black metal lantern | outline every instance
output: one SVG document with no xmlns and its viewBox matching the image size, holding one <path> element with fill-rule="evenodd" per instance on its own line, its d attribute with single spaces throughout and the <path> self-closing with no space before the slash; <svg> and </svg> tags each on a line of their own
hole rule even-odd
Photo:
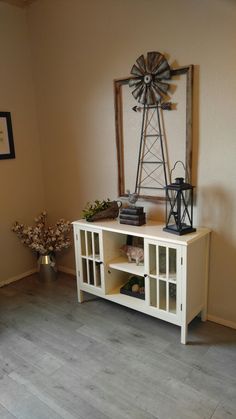
<svg viewBox="0 0 236 419">
<path fill-rule="evenodd" d="M 194 188 L 191 184 L 183 182 L 185 178 L 179 177 L 174 180 L 176 181 L 165 187 L 166 193 L 166 227 L 162 230 L 175 234 L 182 235 L 196 231 L 196 229 L 192 227 L 193 213 L 193 188 Z"/>
</svg>

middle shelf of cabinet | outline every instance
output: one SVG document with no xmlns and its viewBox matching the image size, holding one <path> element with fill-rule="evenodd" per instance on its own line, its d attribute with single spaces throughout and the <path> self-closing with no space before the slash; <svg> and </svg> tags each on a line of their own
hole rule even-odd
<svg viewBox="0 0 236 419">
<path fill-rule="evenodd" d="M 128 261 L 126 256 L 119 256 L 115 258 L 108 262 L 108 267 L 113 269 L 132 274 L 140 276 L 144 276 L 144 265 L 143 263 L 138 265 L 134 262 L 130 262 Z"/>
</svg>

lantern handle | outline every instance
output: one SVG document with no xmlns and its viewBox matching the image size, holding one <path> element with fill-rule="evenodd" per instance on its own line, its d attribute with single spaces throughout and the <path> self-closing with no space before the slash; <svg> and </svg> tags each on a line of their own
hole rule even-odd
<svg viewBox="0 0 236 419">
<path fill-rule="evenodd" d="M 176 161 L 173 167 L 170 172 L 170 180 L 172 183 L 172 173 L 175 169 L 177 164 L 180 163 L 181 163 L 185 171 L 185 176 L 187 181 L 188 179 L 188 175 L 186 167 L 182 161 L 181 160 L 177 160 L 179 161 Z"/>
</svg>

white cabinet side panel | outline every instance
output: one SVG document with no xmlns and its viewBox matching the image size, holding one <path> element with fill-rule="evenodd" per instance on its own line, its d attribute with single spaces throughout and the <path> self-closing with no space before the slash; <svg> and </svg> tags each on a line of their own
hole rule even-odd
<svg viewBox="0 0 236 419">
<path fill-rule="evenodd" d="M 205 309 L 206 301 L 205 295 L 206 293 L 207 271 L 208 253 L 208 235 L 207 235 L 192 243 L 188 246 L 187 253 L 187 279 L 186 283 L 187 287 L 187 294 L 186 298 L 187 306 L 187 324 L 201 311 Z"/>
</svg>

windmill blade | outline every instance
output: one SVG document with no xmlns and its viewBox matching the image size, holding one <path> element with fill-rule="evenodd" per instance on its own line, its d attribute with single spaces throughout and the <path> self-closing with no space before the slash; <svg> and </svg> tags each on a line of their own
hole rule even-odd
<svg viewBox="0 0 236 419">
<path fill-rule="evenodd" d="M 156 64 L 157 60 L 158 61 L 160 54 L 161 53 L 155 52 L 148 52 L 147 55 L 147 70 L 150 74 L 151 73 L 153 72 L 153 68 L 155 68 Z"/>
<path fill-rule="evenodd" d="M 161 96 L 157 91 L 153 85 L 150 85 L 147 91 L 147 104 L 150 105 L 155 105 L 160 101 L 161 97 Z"/>
<path fill-rule="evenodd" d="M 155 65 L 153 68 L 152 73 L 155 74 L 157 70 L 163 62 L 167 61 L 166 60 L 163 54 L 159 53 L 158 53 L 159 55 L 156 60 Z"/>
<path fill-rule="evenodd" d="M 161 99 L 162 97 L 159 91 L 154 83 L 150 86 L 151 92 L 152 90 L 152 95 L 154 99 L 154 103 L 158 103 Z"/>
<path fill-rule="evenodd" d="M 138 103 L 146 104 L 146 96 L 147 86 L 145 85 L 143 85 L 143 90 L 140 96 L 138 101 L 140 102 Z"/>
<path fill-rule="evenodd" d="M 139 98 L 141 95 L 143 91 L 144 89 L 145 91 L 145 87 L 142 82 L 139 86 L 134 89 L 132 93 L 134 97 L 136 100 L 139 99 Z"/>
<path fill-rule="evenodd" d="M 169 71 L 170 69 L 169 65 L 168 63 L 164 57 L 163 58 L 163 59 L 158 65 L 154 72 L 155 74 L 159 74 L 163 72 L 168 69 Z"/>
<path fill-rule="evenodd" d="M 135 78 L 129 80 L 129 87 L 132 87 L 138 85 L 140 83 L 142 83 L 142 79 L 139 77 Z"/>
<path fill-rule="evenodd" d="M 161 81 L 158 80 L 154 82 L 154 86 L 158 88 L 162 93 L 166 94 L 170 86 L 168 83 L 165 83 Z"/>
<path fill-rule="evenodd" d="M 156 82 L 158 83 L 155 83 L 153 87 L 154 87 L 156 91 L 161 97 L 161 100 L 165 94 L 166 96 L 166 91 L 164 91 L 163 92 L 162 87 L 160 82 Z"/>
<path fill-rule="evenodd" d="M 136 76 L 143 76 L 143 74 L 139 68 L 134 64 L 131 70 L 131 74 L 135 75 Z"/>
<path fill-rule="evenodd" d="M 141 55 L 136 61 L 137 64 L 139 68 L 142 72 L 144 75 L 146 72 L 146 66 L 145 59 L 143 55 Z"/>
<path fill-rule="evenodd" d="M 161 73 L 155 75 L 155 79 L 159 80 L 166 79 L 164 80 L 169 80 L 170 78 L 170 68 L 166 70 Z"/>
</svg>

